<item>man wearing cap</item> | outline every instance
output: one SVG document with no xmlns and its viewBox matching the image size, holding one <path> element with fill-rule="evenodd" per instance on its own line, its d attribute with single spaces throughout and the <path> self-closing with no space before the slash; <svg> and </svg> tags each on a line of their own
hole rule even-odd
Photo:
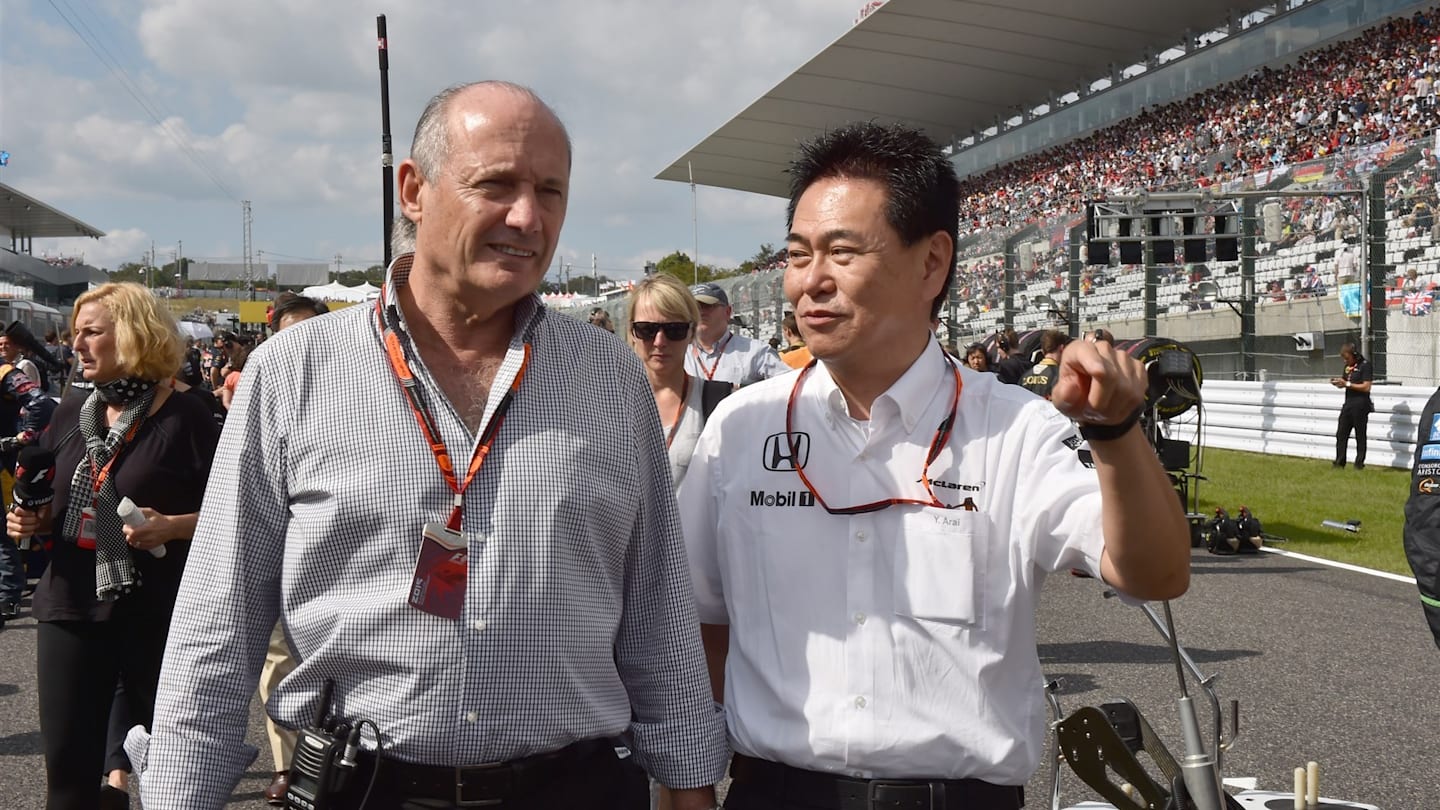
<svg viewBox="0 0 1440 810">
<path fill-rule="evenodd" d="M 790 370 L 773 348 L 762 342 L 731 332 L 729 326 L 733 312 L 726 293 L 718 284 L 704 283 L 689 288 L 700 307 L 700 317 L 695 340 L 686 356 L 686 372 L 710 380 L 723 380 L 739 387 L 782 374 Z"/>
</svg>

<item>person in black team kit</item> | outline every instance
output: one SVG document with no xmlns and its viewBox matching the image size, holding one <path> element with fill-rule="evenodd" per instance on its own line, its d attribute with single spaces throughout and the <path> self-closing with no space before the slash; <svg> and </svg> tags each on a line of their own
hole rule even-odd
<svg viewBox="0 0 1440 810">
<path fill-rule="evenodd" d="M 1041 350 L 1044 356 L 1020 381 L 1021 386 L 1043 397 L 1048 400 L 1059 376 L 1059 365 L 1061 355 L 1070 338 L 1064 333 L 1057 330 L 1048 330 L 1041 336 Z"/>
<path fill-rule="evenodd" d="M 1355 469 L 1363 469 L 1366 456 L 1368 416 L 1374 410 L 1371 392 L 1373 373 L 1371 363 L 1360 354 L 1357 346 L 1352 342 L 1347 342 L 1340 348 L 1340 355 L 1345 364 L 1343 376 L 1331 378 L 1330 383 L 1337 388 L 1345 389 L 1345 397 L 1339 417 L 1336 438 L 1336 455 L 1332 466 L 1342 468 L 1346 465 L 1347 443 L 1353 429 L 1356 444 Z"/>
<path fill-rule="evenodd" d="M 1407 558 L 1415 576 L 1424 614 L 1438 646 L 1440 646 L 1440 389 L 1428 401 L 1420 419 L 1409 494 L 1404 510 L 1403 542 Z"/>
<path fill-rule="evenodd" d="M 1007 329 L 998 335 L 995 342 L 997 353 L 995 360 L 991 365 L 991 369 L 995 371 L 1000 382 L 1007 384 L 1020 384 L 1022 378 L 1031 367 L 1030 360 L 1019 351 L 1018 337 L 1014 329 Z"/>
</svg>

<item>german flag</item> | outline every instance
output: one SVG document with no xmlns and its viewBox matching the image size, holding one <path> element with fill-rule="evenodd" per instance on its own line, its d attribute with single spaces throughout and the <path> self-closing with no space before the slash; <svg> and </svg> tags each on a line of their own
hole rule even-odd
<svg viewBox="0 0 1440 810">
<path fill-rule="evenodd" d="M 1308 163 L 1297 165 L 1292 172 L 1292 179 L 1297 183 L 1312 183 L 1323 179 L 1326 173 L 1326 168 L 1323 161 L 1314 161 Z"/>
</svg>

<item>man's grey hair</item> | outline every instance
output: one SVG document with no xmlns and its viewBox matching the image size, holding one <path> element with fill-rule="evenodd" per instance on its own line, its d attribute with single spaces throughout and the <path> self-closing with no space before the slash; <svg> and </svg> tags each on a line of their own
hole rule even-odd
<svg viewBox="0 0 1440 810">
<path fill-rule="evenodd" d="M 416 164 L 421 174 L 427 181 L 435 179 L 450 157 L 449 126 L 449 107 L 456 97 L 472 88 L 487 87 L 502 89 L 524 96 L 548 112 L 560 127 L 566 142 L 567 152 L 573 157 L 573 148 L 568 131 L 554 110 L 529 87 L 505 81 L 488 80 L 453 85 L 444 89 L 431 98 L 418 119 L 412 141 L 410 157 Z M 394 221 L 391 236 L 392 255 L 413 252 L 415 248 L 416 225 L 401 213 Z"/>
</svg>

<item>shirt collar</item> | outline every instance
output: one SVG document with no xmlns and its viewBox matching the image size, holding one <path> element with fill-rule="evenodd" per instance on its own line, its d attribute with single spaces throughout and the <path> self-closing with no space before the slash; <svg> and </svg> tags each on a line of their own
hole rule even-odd
<svg viewBox="0 0 1440 810">
<path fill-rule="evenodd" d="M 939 393 L 951 391 L 945 384 L 951 381 L 950 365 L 938 343 L 934 339 L 926 341 L 926 347 L 901 377 L 872 403 L 871 412 L 872 421 L 881 409 L 892 409 L 898 413 L 906 433 L 913 432 L 920 419 Z M 827 417 L 847 415 L 848 411 L 844 396 L 830 375 L 824 363 L 821 359 L 817 364 L 814 382 L 816 393 L 823 397 L 827 409 Z"/>
<path fill-rule="evenodd" d="M 408 337 L 408 327 L 403 310 L 398 304 L 397 291 L 408 283 L 408 278 L 414 262 L 414 252 L 400 254 L 394 257 L 388 269 L 384 289 L 384 298 L 387 309 L 393 312 L 401 331 Z M 529 342 L 545 308 L 542 300 L 537 294 L 533 293 L 516 304 L 514 313 L 515 333 L 512 339 L 512 347 L 520 343 Z"/>
</svg>

